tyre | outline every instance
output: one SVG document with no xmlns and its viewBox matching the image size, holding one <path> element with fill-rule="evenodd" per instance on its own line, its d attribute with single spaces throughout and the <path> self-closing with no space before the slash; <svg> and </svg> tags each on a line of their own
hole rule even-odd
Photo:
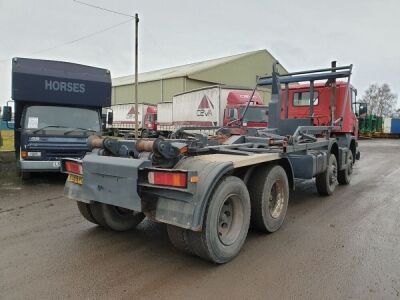
<svg viewBox="0 0 400 300">
<path fill-rule="evenodd" d="M 353 170 L 353 163 L 354 165 L 353 155 L 351 151 L 349 151 L 348 161 L 348 163 L 347 167 L 343 170 L 338 171 L 338 175 L 337 177 L 339 184 L 346 185 L 350 183 Z"/>
<path fill-rule="evenodd" d="M 21 176 L 22 180 L 26 180 L 31 179 L 32 175 L 30 172 L 21 172 Z"/>
<path fill-rule="evenodd" d="M 144 218 L 144 214 L 123 208 L 111 205 L 95 202 L 90 205 L 90 210 L 92 215 L 99 225 L 112 230 L 117 231 L 125 231 L 130 230 L 136 227 Z"/>
<path fill-rule="evenodd" d="M 167 225 L 167 230 L 169 238 L 174 247 L 180 250 L 189 254 L 194 255 L 194 253 L 189 244 L 188 237 L 189 231 L 190 230 L 171 225 Z"/>
<path fill-rule="evenodd" d="M 251 178 L 249 184 L 249 189 L 251 201 L 251 226 L 260 231 L 270 233 L 277 231 L 283 223 L 286 215 L 289 198 L 289 185 L 287 175 L 284 169 L 278 165 L 269 165 L 271 166 L 261 167 L 257 169 Z"/>
<path fill-rule="evenodd" d="M 334 191 L 338 183 L 337 178 L 338 171 L 337 170 L 337 162 L 336 158 L 334 154 L 330 154 L 328 162 L 328 166 L 326 170 L 322 173 L 317 175 L 316 178 L 316 184 L 317 190 L 320 195 L 325 196 L 331 195 Z"/>
<path fill-rule="evenodd" d="M 88 221 L 95 224 L 99 224 L 98 223 L 94 218 L 91 211 L 90 206 L 91 205 L 83 202 L 77 201 L 77 204 L 79 211 L 84 218 Z"/>
<path fill-rule="evenodd" d="M 19 173 L 22 180 L 27 180 L 31 178 L 32 177 L 31 172 L 26 172 L 20 171 L 20 173 Z"/>
<path fill-rule="evenodd" d="M 203 227 L 201 232 L 188 231 L 188 243 L 190 248 L 195 254 L 204 259 L 219 264 L 225 263 L 231 260 L 238 254 L 242 247 L 246 238 L 250 221 L 250 213 L 251 207 L 249 193 L 243 181 L 236 177 L 230 176 L 224 178 L 220 181 L 210 197 L 205 214 L 203 223 Z"/>
</svg>

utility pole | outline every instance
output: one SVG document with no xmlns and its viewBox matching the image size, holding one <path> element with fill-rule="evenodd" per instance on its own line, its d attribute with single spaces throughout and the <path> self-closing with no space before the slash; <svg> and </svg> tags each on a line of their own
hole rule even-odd
<svg viewBox="0 0 400 300">
<path fill-rule="evenodd" d="M 135 109 L 135 137 L 137 140 L 138 136 L 138 30 L 139 18 L 137 12 L 135 15 L 135 87 L 134 91 Z"/>
<path fill-rule="evenodd" d="M 135 111 L 135 138 L 138 138 L 138 28 L 139 18 L 137 13 L 135 13 L 135 16 L 105 8 L 87 3 L 79 0 L 72 0 L 75 2 L 82 5 L 105 11 L 111 13 L 133 18 L 135 19 L 135 54 L 134 52 L 135 60 L 135 84 L 134 91 Z"/>
</svg>

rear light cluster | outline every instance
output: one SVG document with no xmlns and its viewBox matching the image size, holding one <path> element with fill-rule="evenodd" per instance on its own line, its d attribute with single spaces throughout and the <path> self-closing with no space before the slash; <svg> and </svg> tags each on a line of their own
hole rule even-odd
<svg viewBox="0 0 400 300">
<path fill-rule="evenodd" d="M 150 171 L 148 174 L 148 180 L 150 184 L 164 186 L 168 186 L 181 188 L 185 188 L 187 187 L 188 179 L 188 174 L 184 172 L 177 172 L 155 171 Z M 198 181 L 198 176 L 190 176 L 189 181 L 189 182 L 193 183 L 197 183 Z"/>
<path fill-rule="evenodd" d="M 65 165 L 65 169 L 68 173 L 72 173 L 82 175 L 83 173 L 82 169 L 82 165 L 80 163 L 71 161 L 66 161 L 64 167 Z"/>
<path fill-rule="evenodd" d="M 148 175 L 148 179 L 150 184 L 166 186 L 178 187 L 183 188 L 187 186 L 187 175 L 186 173 L 170 172 L 162 172 L 156 171 L 158 172 L 149 172 Z"/>
</svg>

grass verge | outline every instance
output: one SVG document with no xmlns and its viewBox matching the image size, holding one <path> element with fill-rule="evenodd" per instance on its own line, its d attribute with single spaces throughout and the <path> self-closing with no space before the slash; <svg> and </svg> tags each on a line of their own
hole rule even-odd
<svg viewBox="0 0 400 300">
<path fill-rule="evenodd" d="M 14 131 L 12 130 L 1 130 L 0 133 L 0 135 L 2 139 L 2 145 L 0 142 L 0 151 L 14 151 Z"/>
</svg>

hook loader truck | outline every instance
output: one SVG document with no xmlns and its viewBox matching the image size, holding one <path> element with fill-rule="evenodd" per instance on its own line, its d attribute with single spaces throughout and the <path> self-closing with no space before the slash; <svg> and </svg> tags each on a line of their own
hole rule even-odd
<svg viewBox="0 0 400 300">
<path fill-rule="evenodd" d="M 229 262 L 239 253 L 244 243 L 250 226 L 255 229 L 267 233 L 275 232 L 283 225 L 288 206 L 289 191 L 295 188 L 295 180 L 314 178 L 319 195 L 327 196 L 332 194 L 338 184 L 348 185 L 351 179 L 354 161 L 359 157 L 356 135 L 344 130 L 348 118 L 352 118 L 350 77 L 353 66 L 337 67 L 333 65 L 329 68 L 280 75 L 274 66 L 272 76 L 258 79 L 257 85 L 271 88 L 272 96 L 269 106 L 269 123 L 266 129 L 250 129 L 238 135 L 232 128 L 223 128 L 214 136 L 189 134 L 173 139 L 143 139 L 121 140 L 92 136 L 87 140 L 91 151 L 82 159 L 63 159 L 61 168 L 68 176 L 65 187 L 65 195 L 76 201 L 80 212 L 88 221 L 111 230 L 122 231 L 133 229 L 146 217 L 157 222 L 165 223 L 171 243 L 180 250 L 218 264 Z M 302 99 L 307 114 L 291 116 L 289 101 L 294 94 L 290 87 L 306 82 L 308 100 L 304 93 Z M 329 108 L 328 122 L 318 125 L 317 105 Z M 320 82 L 331 91 L 332 97 L 319 98 L 319 103 L 314 102 Z M 347 79 L 346 90 L 339 102 L 337 95 L 339 83 L 337 79 Z"/>
</svg>

